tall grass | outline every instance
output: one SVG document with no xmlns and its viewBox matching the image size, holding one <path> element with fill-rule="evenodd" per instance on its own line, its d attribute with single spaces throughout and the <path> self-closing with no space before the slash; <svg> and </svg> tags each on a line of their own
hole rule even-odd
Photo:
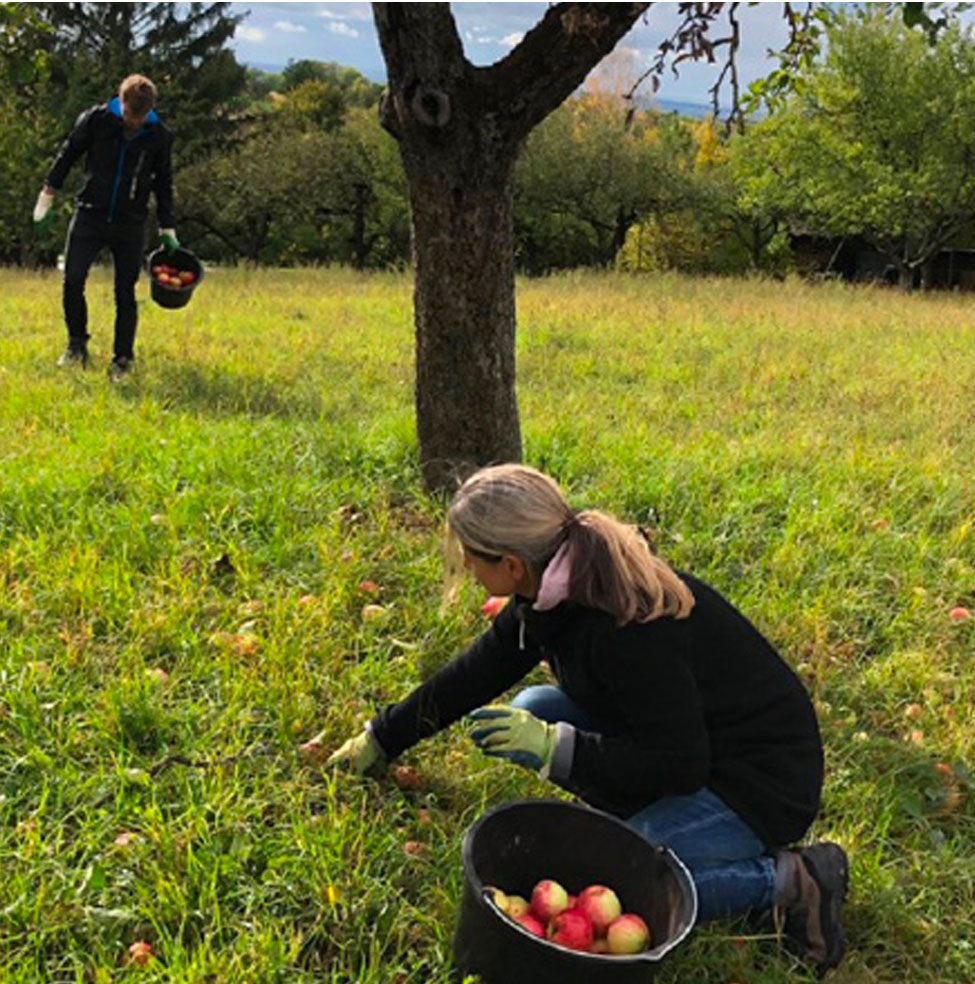
<svg viewBox="0 0 975 984">
<path fill-rule="evenodd" d="M 337 744 L 484 628 L 473 586 L 455 611 L 439 613 L 441 505 L 421 492 L 412 413 L 413 347 L 408 278 L 329 271 L 214 271 L 182 311 L 142 307 L 136 377 L 117 387 L 104 377 L 111 346 L 111 277 L 98 270 L 89 287 L 95 368 L 85 373 L 54 368 L 63 339 L 56 277 L 0 271 L 6 325 L 0 341 L 0 979 L 13 982 L 218 981 L 445 982 L 461 880 L 459 848 L 464 829 L 493 803 L 552 791 L 529 774 L 485 761 L 456 727 L 406 754 L 423 779 L 418 791 L 304 769 L 294 746 L 324 725 Z M 867 288 L 585 274 L 520 283 L 518 365 L 526 460 L 557 475 L 577 505 L 596 505 L 651 527 L 665 557 L 715 583 L 767 633 L 808 684 L 818 705 L 829 758 L 824 810 L 812 834 L 840 840 L 853 857 L 849 957 L 833 978 L 844 983 L 975 980 L 975 866 L 971 780 L 974 622 L 949 619 L 952 606 L 975 607 L 974 300 L 963 295 L 913 296 Z M 811 979 L 807 971 L 738 924 L 701 929 L 661 966 L 660 981 L 779 982 Z M 130 942 L 145 938 L 159 956 L 140 970 L 126 962 Z M 361 606 L 378 600 L 386 618 L 364 621 Z"/>
</svg>

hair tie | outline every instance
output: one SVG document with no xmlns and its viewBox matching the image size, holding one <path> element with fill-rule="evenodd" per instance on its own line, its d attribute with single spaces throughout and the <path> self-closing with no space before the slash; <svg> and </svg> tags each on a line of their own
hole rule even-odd
<svg viewBox="0 0 975 984">
<path fill-rule="evenodd" d="M 562 523 L 562 530 L 567 533 L 572 529 L 581 525 L 578 514 L 574 512 Z"/>
</svg>

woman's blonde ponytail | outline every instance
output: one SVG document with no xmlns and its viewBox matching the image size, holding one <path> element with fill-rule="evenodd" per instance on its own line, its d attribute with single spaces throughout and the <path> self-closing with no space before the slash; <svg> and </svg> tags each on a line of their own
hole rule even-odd
<svg viewBox="0 0 975 984">
<path fill-rule="evenodd" d="M 484 556 L 518 555 L 525 561 L 537 585 L 546 566 L 565 541 L 571 549 L 570 601 L 610 613 L 618 624 L 649 621 L 664 616 L 683 618 L 690 613 L 694 600 L 690 589 L 664 561 L 654 555 L 638 530 L 594 509 L 574 514 L 556 482 L 537 470 L 517 463 L 484 468 L 468 478 L 453 499 L 448 514 L 448 533 L 467 548 Z"/>
</svg>

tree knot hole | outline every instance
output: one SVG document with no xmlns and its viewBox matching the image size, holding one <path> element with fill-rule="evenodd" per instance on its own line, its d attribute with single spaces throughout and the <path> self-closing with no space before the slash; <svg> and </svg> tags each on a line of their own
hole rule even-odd
<svg viewBox="0 0 975 984">
<path fill-rule="evenodd" d="M 425 126 L 441 128 L 445 126 L 449 121 L 451 113 L 449 97 L 442 91 L 425 87 L 421 85 L 416 88 L 411 100 L 411 109 L 416 119 Z"/>
</svg>

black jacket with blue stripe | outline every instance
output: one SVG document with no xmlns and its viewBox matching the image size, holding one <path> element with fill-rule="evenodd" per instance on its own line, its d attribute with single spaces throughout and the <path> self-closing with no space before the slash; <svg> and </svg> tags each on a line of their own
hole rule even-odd
<svg viewBox="0 0 975 984">
<path fill-rule="evenodd" d="M 116 97 L 106 104 L 93 107 L 81 114 L 48 173 L 46 183 L 57 189 L 61 187 L 71 167 L 80 156 L 85 155 L 84 183 L 75 201 L 78 208 L 101 214 L 111 221 L 143 222 L 147 215 L 149 193 L 155 193 L 159 226 L 166 229 L 174 225 L 171 158 L 172 134 L 160 121 L 154 110 L 150 112 L 143 126 L 133 138 L 125 140 L 120 101 Z"/>
</svg>

